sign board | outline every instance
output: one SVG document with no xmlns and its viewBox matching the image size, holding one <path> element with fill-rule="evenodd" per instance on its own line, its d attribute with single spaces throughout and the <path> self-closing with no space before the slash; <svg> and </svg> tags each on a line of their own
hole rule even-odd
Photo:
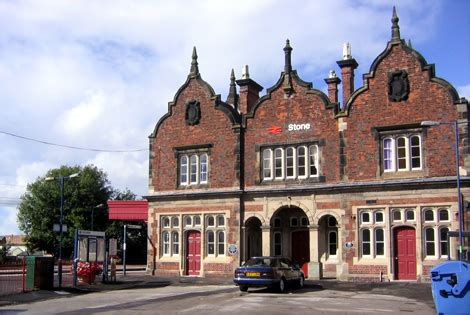
<svg viewBox="0 0 470 315">
<path fill-rule="evenodd" d="M 117 256 L 117 239 L 109 239 L 109 255 L 112 256 Z"/>
<path fill-rule="evenodd" d="M 231 255 L 233 255 L 237 253 L 238 252 L 238 248 L 236 244 L 230 244 L 228 247 L 228 253 Z"/>
<path fill-rule="evenodd" d="M 128 224 L 127 227 L 129 229 L 142 229 L 142 226 L 140 225 L 132 225 Z"/>
<path fill-rule="evenodd" d="M 89 236 L 100 237 L 105 238 L 105 232 L 97 231 L 79 230 L 78 231 L 78 236 Z"/>
<path fill-rule="evenodd" d="M 346 242 L 345 245 L 346 248 L 349 249 L 353 248 L 353 243 L 351 242 Z"/>
<path fill-rule="evenodd" d="M 53 232 L 60 232 L 60 224 L 53 224 Z M 67 225 L 63 224 L 62 225 L 62 232 L 67 232 Z"/>
</svg>

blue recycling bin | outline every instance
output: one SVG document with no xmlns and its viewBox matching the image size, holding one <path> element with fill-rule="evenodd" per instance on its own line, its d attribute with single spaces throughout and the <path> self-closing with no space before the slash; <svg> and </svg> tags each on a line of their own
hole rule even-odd
<svg viewBox="0 0 470 315">
<path fill-rule="evenodd" d="M 432 287 L 432 291 L 437 313 L 445 315 L 450 314 L 470 314 L 470 264 L 462 261 L 449 261 L 438 265 L 431 270 Z"/>
</svg>

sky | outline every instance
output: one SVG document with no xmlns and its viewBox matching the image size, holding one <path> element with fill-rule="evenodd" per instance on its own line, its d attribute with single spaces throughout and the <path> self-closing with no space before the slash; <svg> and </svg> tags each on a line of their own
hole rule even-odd
<svg viewBox="0 0 470 315">
<path fill-rule="evenodd" d="M 303 80 L 312 82 L 314 87 L 326 92 L 325 78 L 331 68 L 340 74 L 336 61 L 341 59 L 343 42 L 351 43 L 353 56 L 359 64 L 356 74 L 355 88 L 362 86 L 362 74 L 367 73 L 373 60 L 384 50 L 390 38 L 392 7 L 396 5 L 402 38 L 411 40 L 413 47 L 421 53 L 428 62 L 436 64 L 436 75 L 450 82 L 462 97 L 470 98 L 470 0 L 420 0 L 367 0 L 291 1 L 267 0 L 134 1 L 118 0 L 100 1 L 0 0 L 0 235 L 20 233 L 16 220 L 18 202 L 27 185 L 51 169 L 66 165 L 94 165 L 106 172 L 113 187 L 120 189 L 128 188 L 139 196 L 147 195 L 148 173 L 148 137 L 189 73 L 193 46 L 197 48 L 200 76 L 225 100 L 229 86 L 230 70 L 234 68 L 236 77 L 240 78 L 243 65 L 250 65 L 250 77 L 265 88 L 260 95 L 276 83 L 283 69 L 285 40 L 289 38 L 292 48 L 292 65 Z M 51 143 L 96 150 L 80 150 L 48 145 L 15 137 L 11 134 Z"/>
</svg>

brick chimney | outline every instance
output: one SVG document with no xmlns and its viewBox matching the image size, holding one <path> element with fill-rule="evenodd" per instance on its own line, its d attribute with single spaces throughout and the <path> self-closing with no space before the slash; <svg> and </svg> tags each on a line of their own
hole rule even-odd
<svg viewBox="0 0 470 315">
<path fill-rule="evenodd" d="M 236 80 L 236 82 L 240 88 L 239 93 L 239 111 L 244 114 L 248 113 L 259 98 L 259 92 L 264 88 L 250 78 L 249 75 L 248 65 L 244 65 L 242 72 L 242 77 L 240 80 Z"/>
<path fill-rule="evenodd" d="M 328 96 L 331 102 L 334 103 L 338 103 L 338 84 L 341 83 L 341 79 L 338 78 L 334 70 L 330 70 L 328 78 L 324 79 L 327 84 L 328 88 Z"/>
<path fill-rule="evenodd" d="M 348 42 L 343 45 L 343 56 L 342 60 L 336 62 L 341 69 L 343 85 L 343 98 L 342 106 L 344 107 L 351 95 L 354 91 L 354 69 L 356 69 L 358 65 L 357 61 L 352 57 L 351 52 L 351 46 Z"/>
</svg>

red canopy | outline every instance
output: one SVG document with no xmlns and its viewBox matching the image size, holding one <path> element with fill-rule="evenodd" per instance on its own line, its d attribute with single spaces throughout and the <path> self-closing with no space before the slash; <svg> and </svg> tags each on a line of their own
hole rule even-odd
<svg viewBox="0 0 470 315">
<path fill-rule="evenodd" d="M 109 220 L 121 220 L 144 221 L 148 220 L 148 200 L 110 200 L 107 202 L 109 209 Z"/>
</svg>

